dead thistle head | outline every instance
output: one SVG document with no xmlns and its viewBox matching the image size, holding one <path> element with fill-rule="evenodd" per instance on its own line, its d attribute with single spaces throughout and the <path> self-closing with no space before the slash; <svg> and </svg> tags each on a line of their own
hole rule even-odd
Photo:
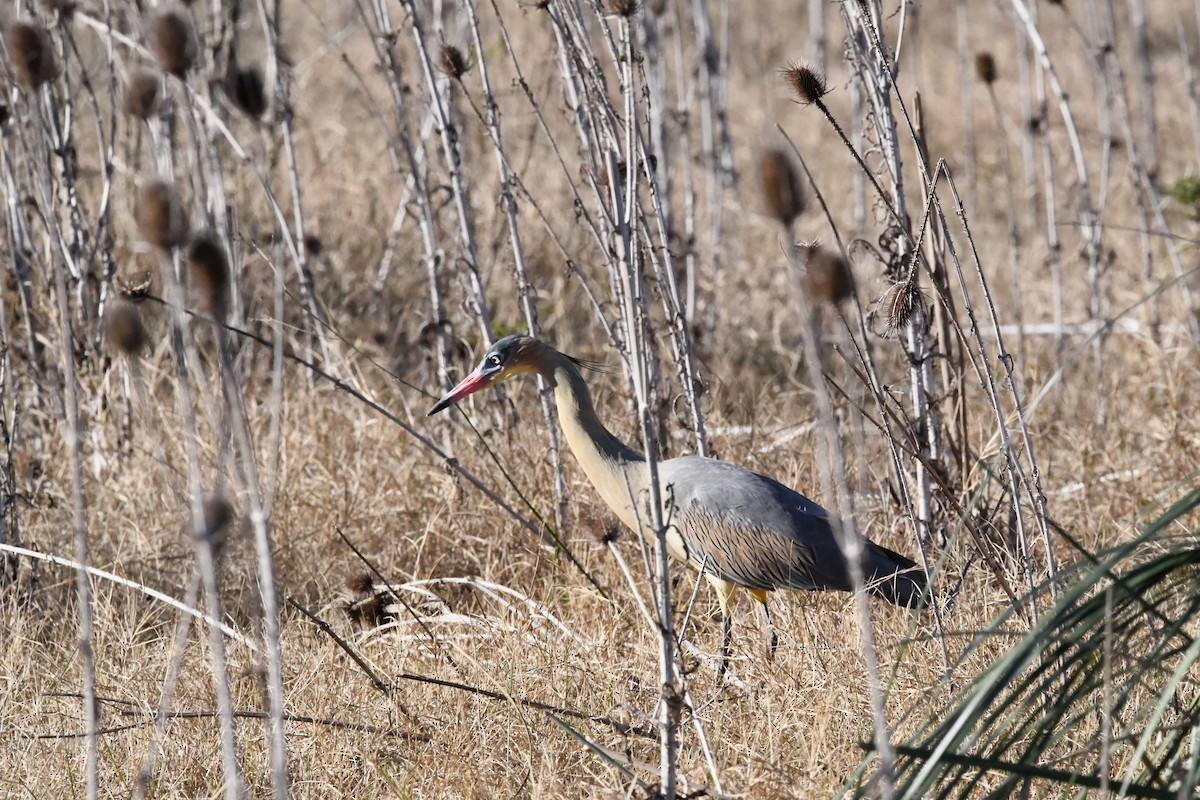
<svg viewBox="0 0 1200 800">
<path fill-rule="evenodd" d="M 244 68 L 234 67 L 227 74 L 225 82 L 225 92 L 235 107 L 252 118 L 261 118 L 267 109 L 267 103 L 261 71 L 256 67 L 250 67 Z"/>
<path fill-rule="evenodd" d="M 168 6 L 153 12 L 150 22 L 151 40 L 152 47 L 164 71 L 182 78 L 194 64 L 198 53 L 198 45 L 194 28 L 190 15 L 183 8 Z"/>
<path fill-rule="evenodd" d="M 799 246 L 799 259 L 803 262 L 805 269 L 802 280 L 802 286 L 807 296 L 813 301 L 837 305 L 853 296 L 855 289 L 855 282 L 849 263 L 841 253 L 834 252 L 815 243 Z"/>
<path fill-rule="evenodd" d="M 457 46 L 450 44 L 442 44 L 441 51 L 440 69 L 443 73 L 455 80 L 460 80 L 471 69 L 471 63 L 461 50 Z"/>
<path fill-rule="evenodd" d="M 635 0 L 603 0 L 602 7 L 605 13 L 626 18 L 634 16 L 639 11 L 639 3 Z"/>
<path fill-rule="evenodd" d="M 189 272 L 191 286 L 197 294 L 204 309 L 218 320 L 224 320 L 226 314 L 230 280 L 230 272 L 227 258 L 221 244 L 212 234 L 206 232 L 199 235 L 194 239 L 188 252 Z"/>
<path fill-rule="evenodd" d="M 828 92 L 826 80 L 815 68 L 808 65 L 796 63 L 782 69 L 781 73 L 796 96 L 796 101 L 801 105 L 819 104 L 821 100 Z"/>
<path fill-rule="evenodd" d="M 158 109 L 161 87 L 161 80 L 159 74 L 147 69 L 137 69 L 130 76 L 125 89 L 124 102 L 124 109 L 131 115 L 140 119 L 147 119 Z"/>
<path fill-rule="evenodd" d="M 345 584 L 347 589 L 356 596 L 365 595 L 374 591 L 374 577 L 372 573 L 368 571 L 363 570 L 351 573 L 346 578 Z"/>
<path fill-rule="evenodd" d="M 136 355 L 143 351 L 149 342 L 149 338 L 142 321 L 140 312 L 135 304 L 123 298 L 117 298 L 109 306 L 104 317 L 104 330 L 106 339 L 122 352 L 128 355 Z"/>
<path fill-rule="evenodd" d="M 785 151 L 778 149 L 771 149 L 762 154 L 759 164 L 760 176 L 766 201 L 772 213 L 787 229 L 792 223 L 805 209 L 805 201 L 801 184 L 791 159 Z"/>
<path fill-rule="evenodd" d="M 187 218 L 181 202 L 173 185 L 163 180 L 153 180 L 143 185 L 138 210 L 138 222 L 140 231 L 144 239 L 150 243 L 165 249 L 176 247 L 186 239 L 188 228 Z"/>
<path fill-rule="evenodd" d="M 994 83 L 997 78 L 997 68 L 995 60 L 992 54 L 986 51 L 981 51 L 975 55 L 974 63 L 976 75 L 979 80 L 989 86 Z"/>
<path fill-rule="evenodd" d="M 44 28 L 21 22 L 14 22 L 9 28 L 6 35 L 6 45 L 13 64 L 15 76 L 18 83 L 28 88 L 35 89 L 57 77 L 58 73 L 58 64 L 49 34 Z"/>
<path fill-rule="evenodd" d="M 923 311 L 925 299 L 917 283 L 915 272 L 910 278 L 899 282 L 891 286 L 878 301 L 876 314 L 882 312 L 885 324 L 884 335 L 891 336 L 904 329 L 918 311 Z"/>
</svg>

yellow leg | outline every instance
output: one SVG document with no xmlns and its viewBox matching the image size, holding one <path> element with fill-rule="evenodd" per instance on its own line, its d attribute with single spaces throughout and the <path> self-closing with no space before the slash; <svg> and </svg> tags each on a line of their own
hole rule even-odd
<svg viewBox="0 0 1200 800">
<path fill-rule="evenodd" d="M 773 660 L 778 644 L 778 638 L 772 623 L 767 601 L 767 591 L 759 589 L 748 590 L 758 603 L 763 619 L 763 628 L 765 655 L 768 661 Z"/>
<path fill-rule="evenodd" d="M 717 592 L 722 618 L 722 643 L 718 668 L 718 681 L 723 680 L 726 671 L 729 658 L 732 635 L 732 620 L 730 612 L 729 602 L 736 586 L 706 571 L 705 577 Z"/>
</svg>

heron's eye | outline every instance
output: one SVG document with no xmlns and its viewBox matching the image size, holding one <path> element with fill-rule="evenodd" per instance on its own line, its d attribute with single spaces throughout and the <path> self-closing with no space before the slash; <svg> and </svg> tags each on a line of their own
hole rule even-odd
<svg viewBox="0 0 1200 800">
<path fill-rule="evenodd" d="M 501 366 L 502 361 L 499 354 L 491 354 L 487 359 L 487 364 L 493 367 L 497 367 Z"/>
</svg>

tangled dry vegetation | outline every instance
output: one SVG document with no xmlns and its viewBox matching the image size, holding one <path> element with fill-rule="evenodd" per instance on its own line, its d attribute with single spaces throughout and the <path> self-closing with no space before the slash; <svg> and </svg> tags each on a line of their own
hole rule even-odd
<svg viewBox="0 0 1200 800">
<path fill-rule="evenodd" d="M 12 796 L 614 797 L 673 791 L 687 797 L 926 796 L 936 776 L 960 795 L 1063 797 L 1133 785 L 1130 796 L 1183 797 L 1198 785 L 1196 647 L 1193 496 L 1200 459 L 1200 316 L 1195 243 L 1200 215 L 1197 19 L 1169 1 L 909 5 L 782 3 L 585 0 L 441 2 L 105 3 L 11 3 L 4 8 L 2 339 L 0 794 Z M 775 477 L 844 514 L 880 544 L 923 559 L 939 592 L 936 615 L 873 605 L 865 621 L 850 594 L 784 594 L 772 603 L 782 645 L 768 662 L 747 597 L 738 600 L 731 679 L 717 681 L 718 604 L 692 571 L 673 565 L 674 685 L 662 687 L 664 644 L 634 598 L 654 607 L 654 571 L 553 438 L 532 379 L 430 421 L 424 411 L 479 356 L 485 339 L 532 328 L 564 351 L 610 367 L 589 375 L 604 420 L 633 445 L 652 426 L 665 456 L 703 450 Z M 1020 710 L 1038 720 L 1060 701 L 1069 719 L 1046 739 L 1034 727 L 965 743 L 935 726 L 1029 634 L 1066 642 L 1054 626 L 1099 597 L 1101 611 L 1076 655 L 1032 655 L 989 685 L 1018 691 L 1023 676 L 1057 670 L 1006 706 L 986 705 L 963 731 Z M 1164 556 L 1182 558 L 1183 583 L 1139 589 L 1127 623 L 1117 574 Z M 1117 567 L 1088 577 L 1086 555 L 1137 541 Z M 950 758 L 930 758 L 931 743 L 954 741 Z"/>
</svg>

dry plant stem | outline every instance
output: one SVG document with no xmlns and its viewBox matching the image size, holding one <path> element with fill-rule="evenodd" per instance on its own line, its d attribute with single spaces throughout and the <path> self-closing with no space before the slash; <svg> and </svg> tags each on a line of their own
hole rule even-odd
<svg viewBox="0 0 1200 800">
<path fill-rule="evenodd" d="M 109 571 L 89 566 L 84 570 L 92 577 L 132 589 L 198 620 L 203 621 L 219 630 L 222 634 L 244 646 L 251 652 L 257 652 L 257 646 L 235 629 L 197 608 L 157 590 Z M 0 551 L 16 556 L 30 558 L 50 563 L 70 569 L 77 570 L 82 566 L 74 560 L 11 544 L 0 543 Z"/>
<path fill-rule="evenodd" d="M 1135 58 L 1137 62 L 1140 84 L 1136 93 L 1141 99 L 1139 114 L 1143 127 L 1142 131 L 1146 170 L 1152 178 L 1156 175 L 1158 162 L 1156 108 L 1154 91 L 1155 77 L 1150 52 L 1150 39 L 1148 30 L 1147 15 L 1144 0 L 1129 0 L 1128 5 L 1131 25 L 1133 32 Z M 1108 14 L 1113 14 L 1112 6 L 1107 6 Z"/>
<path fill-rule="evenodd" d="M 818 336 L 808 299 L 802 293 L 797 295 L 796 305 L 799 312 L 803 344 L 818 415 L 819 467 L 825 495 L 834 497 L 837 516 L 832 521 L 835 534 L 846 561 L 855 601 L 856 611 L 860 627 L 860 643 L 865 664 L 873 719 L 875 747 L 880 759 L 881 793 L 882 798 L 894 798 L 893 774 L 896 756 L 890 737 L 884 704 L 884 696 L 862 566 L 863 546 L 858 533 L 852 498 L 846 476 L 845 461 L 831 399 L 821 372 L 821 360 L 817 344 Z"/>
<path fill-rule="evenodd" d="M 404 0 L 404 6 L 408 11 L 410 28 L 427 87 L 430 107 L 433 112 L 448 170 L 459 223 L 459 228 L 466 259 L 467 277 L 473 294 L 474 312 L 480 329 L 481 339 L 487 346 L 493 342 L 492 322 L 480 271 L 473 223 L 469 211 L 469 202 L 458 141 L 458 131 L 445 98 L 439 90 L 438 81 L 427 48 L 419 10 L 414 0 Z"/>
<path fill-rule="evenodd" d="M 293 353 L 285 353 L 285 358 L 304 367 L 316 375 L 370 408 L 397 426 L 442 461 L 445 466 L 465 479 L 525 529 L 539 538 L 544 548 L 552 552 L 556 551 L 556 544 L 544 530 L 522 515 L 456 459 L 440 448 L 430 439 L 421 434 L 399 417 L 352 386 L 344 380 L 321 368 L 318 364 Z M 272 347 L 272 341 L 246 330 L 208 320 L 211 323 L 265 347 Z M 566 550 L 571 561 L 579 567 L 579 562 Z M 183 309 L 185 315 L 193 313 Z M 176 304 L 164 303 L 171 306 Z"/>
<path fill-rule="evenodd" d="M 435 325 L 435 349 L 439 382 L 447 389 L 452 385 L 448 370 L 450 359 L 448 332 L 442 324 L 447 318 L 438 271 L 445 258 L 438 241 L 426 178 L 426 160 L 421 138 L 415 145 L 409 132 L 408 104 L 405 99 L 406 90 L 400 83 L 401 65 L 395 51 L 395 43 L 387 3 L 377 0 L 359 0 L 355 6 L 365 26 L 370 31 L 372 20 L 375 26 L 371 40 L 381 72 L 387 79 L 387 83 L 400 123 L 397 136 L 404 151 L 405 161 L 409 168 L 409 176 L 414 183 L 414 194 L 418 210 L 417 219 L 424 249 L 424 258 L 430 295 L 431 322 Z M 369 4 L 370 14 L 363 8 L 364 2 Z"/>
<path fill-rule="evenodd" d="M 961 102 L 963 118 L 963 145 L 967 185 L 967 203 L 973 209 L 977 208 L 975 196 L 977 165 L 976 137 L 973 100 L 974 73 L 970 63 L 972 57 L 969 38 L 969 21 L 968 0 L 955 0 L 956 18 L 956 36 Z M 900 63 L 898 54 L 895 62 Z"/>
<path fill-rule="evenodd" d="M 298 163 L 294 139 L 293 119 L 284 70 L 280 67 L 278 55 L 279 17 L 278 2 L 274 14 L 268 11 L 265 0 L 258 0 L 257 5 L 267 47 L 268 72 L 273 77 L 274 100 L 287 161 L 293 217 L 292 241 L 299 244 L 292 249 L 300 282 L 301 296 L 305 305 L 318 323 L 326 321 L 315 298 L 315 284 L 307 260 L 307 249 L 303 244 L 305 240 L 305 220 Z M 279 784 L 278 777 L 281 769 L 286 770 L 286 760 L 283 755 L 273 753 L 273 769 L 277 778 L 275 786 L 276 796 L 286 796 L 286 787 Z M 326 363 L 331 359 L 327 341 L 323 335 L 318 340 Z"/>
<path fill-rule="evenodd" d="M 1174 6 L 1175 18 L 1176 37 L 1179 43 L 1184 80 L 1187 90 L 1188 101 L 1196 163 L 1200 163 L 1200 85 L 1198 85 L 1196 66 L 1193 61 L 1191 37 L 1184 22 L 1182 12 L 1178 4 Z"/>
<path fill-rule="evenodd" d="M 269 718 L 268 737 L 270 744 L 273 790 L 277 799 L 286 797 L 288 790 L 288 776 L 285 732 L 283 722 L 283 695 L 282 661 L 271 526 L 267 510 L 264 505 L 250 426 L 225 329 L 217 328 L 216 333 L 220 366 L 229 421 L 247 493 L 256 550 L 258 582 L 262 599 L 263 631 L 267 657 L 267 680 L 269 691 Z"/>
<path fill-rule="evenodd" d="M 1099 291 L 1100 246 L 1103 229 L 1094 206 L 1083 149 L 1067 97 L 1036 23 L 1023 0 L 1011 0 L 1011 4 L 1039 61 L 1041 77 L 1047 81 L 1054 94 L 1072 153 L 1078 185 L 1079 208 L 1077 221 L 1083 241 L 1088 263 L 1089 283 L 1093 298 L 1091 312 L 1096 320 L 1100 318 Z M 1048 170 L 1050 162 L 1049 143 L 1045 129 L 1042 133 L 1044 155 Z M 1101 343 L 1097 338 L 1095 349 L 1096 359 L 1100 361 Z M 1049 127 L 1043 101 L 1042 125 Z M 1052 213 L 1048 196 L 1047 201 L 1048 215 Z M 1053 257 L 1057 258 L 1057 250 L 1052 246 Z M 1047 180 L 1047 195 L 1051 194 Z M 1044 92 L 1044 87 L 1039 87 L 1039 92 Z"/>
<path fill-rule="evenodd" d="M 178 619 L 171 647 L 171 653 L 158 706 L 153 719 L 150 742 L 135 780 L 133 797 L 137 800 L 147 797 L 156 764 L 165 736 L 166 726 L 172 712 L 172 704 L 179 676 L 182 671 L 191 625 L 191 615 L 183 614 Z M 198 566 L 193 566 L 183 604 L 193 608 L 198 600 L 201 578 Z"/>
<path fill-rule="evenodd" d="M 714 38 L 707 0 L 693 0 L 692 20 L 699 63 L 699 110 L 702 146 L 706 162 L 707 206 L 709 217 L 709 266 L 711 278 L 716 283 L 721 267 L 720 263 L 724 189 L 727 183 L 733 185 L 736 181 L 733 171 L 732 156 L 724 105 L 724 59 L 728 56 L 719 52 Z M 717 324 L 719 308 L 715 300 L 709 306 L 706 322 L 711 332 Z M 729 5 L 727 0 L 720 4 L 726 27 Z"/>
<path fill-rule="evenodd" d="M 206 518 L 200 472 L 199 451 L 189 363 L 194 360 L 194 350 L 182 305 L 182 287 L 176 277 L 179 273 L 179 254 L 175 252 L 172 266 L 163 269 L 168 291 L 173 300 L 169 307 L 172 349 L 178 378 L 177 394 L 184 431 L 183 445 L 186 454 L 188 488 L 191 499 L 191 528 L 196 543 L 197 561 L 205 594 L 208 616 L 215 621 L 223 617 L 213 542 Z M 242 782 L 238 760 L 234 710 L 223 637 L 221 631 L 209 623 L 210 652 L 220 728 L 225 800 L 239 800 Z"/>
<path fill-rule="evenodd" d="M 1018 344 L 1017 349 L 1019 362 L 1025 363 L 1026 351 L 1026 338 L 1024 326 L 1020 254 L 1022 247 L 1022 241 L 1017 217 L 1011 155 L 1003 113 L 992 84 L 988 84 L 987 92 L 994 119 L 1000 151 L 1004 179 L 1006 223 L 1009 246 L 1008 250 L 1013 298 L 1013 315 L 1017 328 Z"/>
<path fill-rule="evenodd" d="M 478 58 L 478 66 L 487 109 L 486 124 L 496 156 L 500 184 L 501 202 L 505 213 L 514 260 L 513 267 L 522 310 L 530 335 L 537 337 L 541 332 L 531 286 L 528 279 L 517 214 L 517 206 L 511 187 L 511 180 L 502 142 L 498 106 L 492 92 L 486 59 L 483 55 L 485 51 L 474 6 L 467 5 L 466 10 Z M 552 388 L 539 374 L 537 381 L 539 398 L 546 424 L 555 498 L 555 531 L 563 530 L 566 511 L 566 486 L 562 463 L 557 419 L 552 398 Z"/>
<path fill-rule="evenodd" d="M 37 183 L 42 220 L 48 227 L 54 290 L 57 309 L 61 379 L 65 390 L 62 398 L 64 421 L 62 432 L 69 459 L 73 537 L 75 546 L 78 643 L 82 681 L 86 796 L 90 799 L 99 797 L 99 742 L 98 738 L 99 710 L 96 698 L 96 672 L 93 645 L 93 604 L 88 570 L 90 558 L 83 483 L 82 433 L 79 412 L 80 397 L 66 273 L 78 274 L 78 269 L 68 266 L 73 253 L 79 253 L 79 248 L 68 243 L 60 226 L 53 199 L 56 193 L 49 144 L 59 153 L 69 146 L 58 123 L 54 85 L 42 86 L 40 93 L 44 104 L 30 103 L 40 109 L 35 114 L 41 127 L 48 135 L 39 137 L 38 167 L 45 167 Z"/>
<path fill-rule="evenodd" d="M 910 243 L 908 215 L 905 206 L 903 175 L 896 124 L 889 99 L 894 88 L 891 67 L 876 34 L 882 15 L 877 1 L 873 0 L 860 6 L 843 5 L 845 19 L 858 52 L 856 61 L 861 81 L 867 89 L 874 122 L 892 184 L 892 191 L 887 206 L 899 226 L 900 234 L 896 240 L 899 256 L 911 262 L 910 269 L 915 270 L 919 260 L 919 249 Z M 923 431 L 922 442 L 927 458 L 936 463 L 941 459 L 941 425 L 938 411 L 929 401 L 936 393 L 933 384 L 932 359 L 928 323 L 922 308 L 918 308 L 905 327 L 905 350 L 910 363 L 909 388 L 913 420 Z M 923 550 L 930 546 L 933 517 L 933 482 L 923 458 L 913 463 L 917 536 Z M 860 165 L 882 196 L 882 189 L 860 158 Z"/>
<path fill-rule="evenodd" d="M 1017 382 L 1012 356 L 1005 346 L 998 316 L 956 186 L 944 163 L 939 161 L 937 172 L 944 175 L 953 197 L 956 210 L 970 249 L 976 272 L 993 325 L 996 339 L 997 358 L 1005 371 L 1005 379 L 1019 426 L 1026 457 L 1029 463 L 1030 475 L 1026 476 L 1017 458 L 999 402 L 999 392 L 996 387 L 991 369 L 978 370 L 986 380 L 985 384 L 1002 439 L 1008 473 L 1013 495 L 1014 509 L 1020 526 L 1023 517 L 1018 496 L 1018 488 L 1024 486 L 1036 510 L 1035 518 L 1046 550 L 1047 572 L 1052 579 L 1057 575 L 1057 564 L 1048 519 L 1046 496 L 1041 484 L 1040 472 L 1028 425 L 1028 417 Z M 986 363 L 990 362 L 970 299 L 962 269 L 951 239 L 947 236 L 947 243 L 956 272 L 978 351 Z M 935 193 L 933 197 L 942 226 L 946 225 L 940 202 Z M 1050 583 L 1051 597 L 1057 599 L 1059 586 L 1056 580 Z"/>
<path fill-rule="evenodd" d="M 659 645 L 659 684 L 662 693 L 659 705 L 660 768 L 661 795 L 669 798 L 675 795 L 678 750 L 677 735 L 680 703 L 675 666 L 675 637 L 666 531 L 658 469 L 658 436 L 653 413 L 653 398 L 657 378 L 650 354 L 650 332 L 639 260 L 635 245 L 636 180 L 639 157 L 635 133 L 636 119 L 630 27 L 628 18 L 621 17 L 618 22 L 625 59 L 620 61 L 621 91 L 625 102 L 624 169 L 620 167 L 615 148 L 607 151 L 611 209 L 615 223 L 614 230 L 620 238 L 619 258 L 625 305 L 622 310 L 629 348 L 637 414 L 650 476 L 648 501 L 655 553 L 652 581 L 655 591 Z"/>
</svg>

